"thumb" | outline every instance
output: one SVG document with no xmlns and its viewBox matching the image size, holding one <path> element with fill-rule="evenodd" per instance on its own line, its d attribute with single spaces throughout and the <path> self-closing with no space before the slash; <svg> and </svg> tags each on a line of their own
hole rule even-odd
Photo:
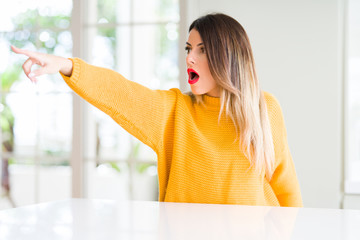
<svg viewBox="0 0 360 240">
<path fill-rule="evenodd" d="M 42 67 L 33 71 L 29 74 L 29 77 L 36 77 L 46 74 L 46 70 L 45 67 Z"/>
</svg>

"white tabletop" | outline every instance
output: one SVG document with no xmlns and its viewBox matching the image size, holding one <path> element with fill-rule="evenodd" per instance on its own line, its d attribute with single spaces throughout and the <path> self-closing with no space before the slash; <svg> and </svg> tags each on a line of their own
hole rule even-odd
<svg viewBox="0 0 360 240">
<path fill-rule="evenodd" d="M 159 239 L 185 239 L 189 240 L 196 239 L 215 239 L 219 240 L 226 239 L 321 239 L 353 239 L 360 240 L 360 211 L 352 210 L 264 207 L 256 207 L 233 205 L 196 204 L 174 203 L 144 202 L 137 201 L 133 202 L 121 202 L 106 200 L 74 199 L 40 204 L 0 211 L 0 239 L 34 239 L 38 240 L 47 239 L 51 240 L 62 239 L 90 240 L 95 239 L 130 239 L 134 240 Z"/>
</svg>

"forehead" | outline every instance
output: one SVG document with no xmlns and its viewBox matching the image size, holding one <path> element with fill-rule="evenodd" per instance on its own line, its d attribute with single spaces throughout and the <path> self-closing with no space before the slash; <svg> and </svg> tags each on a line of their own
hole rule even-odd
<svg viewBox="0 0 360 240">
<path fill-rule="evenodd" d="M 193 46 L 198 45 L 196 44 L 202 43 L 202 40 L 200 35 L 198 31 L 194 29 L 192 29 L 189 34 L 188 39 L 188 41 L 187 42 L 191 44 Z"/>
</svg>

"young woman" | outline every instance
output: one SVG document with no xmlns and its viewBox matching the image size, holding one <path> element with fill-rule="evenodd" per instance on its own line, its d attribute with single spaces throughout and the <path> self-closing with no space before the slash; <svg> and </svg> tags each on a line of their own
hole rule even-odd
<svg viewBox="0 0 360 240">
<path fill-rule="evenodd" d="M 12 47 L 14 52 L 28 56 L 23 66 L 24 72 L 34 82 L 37 76 L 59 72 L 70 87 L 83 98 L 110 116 L 121 126 L 155 151 L 158 157 L 159 193 L 159 201 L 178 202 L 261 205 L 302 207 L 302 202 L 300 190 L 293 162 L 289 151 L 282 112 L 278 102 L 271 94 L 261 91 L 257 77 L 250 43 L 246 33 L 242 27 L 235 19 L 223 14 L 209 14 L 194 21 L 189 28 L 189 37 L 186 43 L 188 80 L 192 94 L 182 94 L 179 89 L 161 90 L 152 90 L 126 79 L 121 75 L 111 70 L 90 65 L 78 58 L 68 59 L 56 56 L 24 50 Z M 31 71 L 33 64 L 41 65 L 39 69 Z"/>
</svg>

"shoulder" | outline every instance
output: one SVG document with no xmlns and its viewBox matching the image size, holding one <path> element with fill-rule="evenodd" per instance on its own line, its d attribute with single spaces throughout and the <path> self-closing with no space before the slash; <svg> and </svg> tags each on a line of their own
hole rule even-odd
<svg viewBox="0 0 360 240">
<path fill-rule="evenodd" d="M 263 91 L 263 96 L 264 96 L 267 108 L 267 112 L 270 124 L 274 135 L 274 131 L 277 132 L 284 129 L 285 125 L 283 113 L 282 109 L 279 102 L 275 96 L 270 93 L 266 92 Z"/>
<path fill-rule="evenodd" d="M 179 90 L 181 89 L 175 88 L 171 88 L 169 91 L 176 95 L 180 96 L 184 94 Z"/>
<path fill-rule="evenodd" d="M 272 116 L 280 114 L 282 115 L 282 110 L 279 102 L 277 98 L 272 94 L 268 92 L 262 91 L 266 103 L 267 109 L 269 116 Z"/>
<path fill-rule="evenodd" d="M 264 91 L 262 91 L 264 97 L 267 105 L 269 109 L 269 107 L 281 106 L 280 105 L 280 104 L 276 97 L 272 94 L 268 92 Z"/>
<path fill-rule="evenodd" d="M 184 105 L 182 106 L 190 105 L 192 101 L 190 96 L 188 94 L 184 93 L 181 92 L 180 89 L 176 88 L 172 88 L 168 90 L 153 90 L 159 97 L 160 95 L 159 102 L 160 100 L 159 104 L 164 105 L 171 106 L 175 106 Z"/>
<path fill-rule="evenodd" d="M 176 94 L 177 100 L 177 101 L 186 102 L 184 103 L 189 103 L 193 102 L 193 96 L 190 91 L 190 93 L 184 93 L 180 91 L 181 90 L 177 88 L 173 88 L 168 91 L 172 92 L 175 96 Z"/>
</svg>

